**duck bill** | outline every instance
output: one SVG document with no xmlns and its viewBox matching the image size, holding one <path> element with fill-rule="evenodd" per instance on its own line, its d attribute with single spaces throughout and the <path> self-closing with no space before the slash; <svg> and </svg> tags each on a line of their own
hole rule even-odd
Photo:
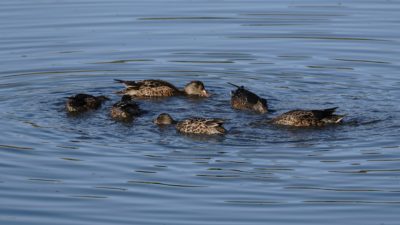
<svg viewBox="0 0 400 225">
<path fill-rule="evenodd" d="M 202 93 L 201 97 L 202 96 L 205 97 L 209 97 L 212 95 L 210 93 L 205 90 L 202 90 L 201 94 Z"/>
</svg>

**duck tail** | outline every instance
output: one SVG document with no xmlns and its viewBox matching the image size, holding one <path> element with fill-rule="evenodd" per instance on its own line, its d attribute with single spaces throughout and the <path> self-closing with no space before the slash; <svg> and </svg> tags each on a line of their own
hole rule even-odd
<svg viewBox="0 0 400 225">
<path fill-rule="evenodd" d="M 335 107 L 331 108 L 323 109 L 322 111 L 330 115 L 334 113 L 336 110 L 337 108 L 338 110 L 338 107 Z"/>
<path fill-rule="evenodd" d="M 220 134 L 228 133 L 227 132 L 227 131 L 224 127 L 220 126 L 218 127 L 216 127 L 216 129 L 219 133 Z"/>
<path fill-rule="evenodd" d="M 226 82 L 229 84 L 235 87 L 239 88 L 243 88 L 243 86 L 239 86 L 229 82 Z"/>
<path fill-rule="evenodd" d="M 324 118 L 332 116 L 334 112 L 335 112 L 338 107 L 334 107 L 332 108 L 328 108 L 320 110 L 312 110 L 315 114 L 322 118 Z"/>
<path fill-rule="evenodd" d="M 334 107 L 332 108 L 328 108 L 320 110 L 311 110 L 314 115 L 315 116 L 320 119 L 328 119 L 332 124 L 332 118 L 337 116 L 338 115 L 334 115 L 335 110 L 339 107 Z"/>
<path fill-rule="evenodd" d="M 135 87 L 139 84 L 135 81 L 131 81 L 116 79 L 113 80 L 117 83 L 121 83 L 127 87 Z"/>
<path fill-rule="evenodd" d="M 215 118 L 217 119 L 212 119 L 206 122 L 206 125 L 212 127 L 218 127 L 223 125 L 224 121 L 223 119 Z"/>
<path fill-rule="evenodd" d="M 125 81 L 120 79 L 115 79 L 113 80 L 117 83 L 125 83 Z"/>
</svg>

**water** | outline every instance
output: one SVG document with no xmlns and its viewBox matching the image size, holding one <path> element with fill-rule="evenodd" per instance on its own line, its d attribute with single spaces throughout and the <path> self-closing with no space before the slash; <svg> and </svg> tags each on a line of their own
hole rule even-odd
<svg viewBox="0 0 400 225">
<path fill-rule="evenodd" d="M 400 199 L 399 86 L 399 16 L 400 5 L 398 1 L 244 1 L 240 0 L 218 1 L 147 1 L 101 0 L 39 1 L 3 0 L 0 4 L 0 155 L 0 218 L 1 224 L 186 224 L 387 224 L 398 224 Z M 122 87 L 112 82 L 114 78 L 135 80 L 149 78 L 165 79 L 181 87 L 190 80 L 201 79 L 213 94 L 213 98 L 202 100 L 176 98 L 160 101 L 140 101 L 141 108 L 151 111 L 131 124 L 113 122 L 107 115 L 111 104 L 119 99 L 114 93 Z M 265 122 L 284 111 L 296 108 L 321 108 L 339 106 L 338 113 L 347 115 L 344 125 L 322 129 L 290 129 L 270 126 Z M 172 128 L 159 129 L 150 122 L 160 112 L 168 112 L 178 119 L 190 116 L 209 116 L 225 118 L 228 136 L 211 138 L 181 136 Z M 227 81 L 246 86 L 267 99 L 274 112 L 264 115 L 233 111 L 229 106 L 231 86 L 227 85 Z M 107 95 L 113 99 L 101 109 L 78 118 L 68 117 L 64 111 L 65 97 L 80 92 Z"/>
</svg>

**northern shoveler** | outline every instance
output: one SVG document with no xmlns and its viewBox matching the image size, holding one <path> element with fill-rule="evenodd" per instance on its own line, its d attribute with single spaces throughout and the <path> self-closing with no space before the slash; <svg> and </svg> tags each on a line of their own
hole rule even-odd
<svg viewBox="0 0 400 225">
<path fill-rule="evenodd" d="M 198 97 L 209 97 L 210 95 L 206 90 L 203 83 L 200 81 L 191 81 L 185 86 L 183 90 L 180 90 L 169 82 L 161 80 L 153 80 L 131 81 L 127 81 L 123 80 L 115 79 L 116 82 L 124 84 L 126 87 L 126 89 L 116 93 L 120 94 L 124 94 L 129 95 L 135 97 L 168 97 L 173 96 L 184 95 Z"/>
<path fill-rule="evenodd" d="M 238 88 L 236 90 L 231 92 L 231 104 L 232 108 L 240 110 L 248 110 L 253 111 L 259 113 L 264 113 L 268 112 L 267 100 L 246 89 L 242 86 L 239 86 L 231 83 L 227 83 L 234 86 Z"/>
<path fill-rule="evenodd" d="M 338 107 L 332 108 L 318 110 L 293 110 L 285 113 L 271 120 L 273 124 L 290 126 L 301 127 L 319 127 L 331 124 L 336 124 L 340 123 L 343 119 L 345 115 L 335 115 L 334 113 L 337 108 Z"/>
<path fill-rule="evenodd" d="M 68 99 L 66 103 L 66 110 L 70 113 L 79 113 L 87 111 L 92 110 L 98 109 L 102 104 L 105 101 L 110 99 L 105 96 L 95 96 L 87 94 L 81 94 L 83 93 L 79 94 L 76 94 L 78 95 L 68 97 Z"/>
<path fill-rule="evenodd" d="M 202 134 L 209 135 L 220 134 L 224 134 L 228 131 L 222 126 L 224 122 L 222 119 L 210 118 L 193 118 L 185 119 L 181 121 L 175 121 L 170 115 L 166 113 L 161 113 L 154 121 L 154 123 L 160 125 L 176 124 L 176 128 L 179 132 L 187 134 Z"/>
<path fill-rule="evenodd" d="M 114 104 L 111 109 L 110 113 L 111 117 L 117 120 L 122 120 L 124 121 L 131 120 L 137 116 L 140 116 L 143 112 L 140 108 L 138 104 L 132 100 L 131 96 L 127 95 L 123 95 L 120 101 Z"/>
</svg>

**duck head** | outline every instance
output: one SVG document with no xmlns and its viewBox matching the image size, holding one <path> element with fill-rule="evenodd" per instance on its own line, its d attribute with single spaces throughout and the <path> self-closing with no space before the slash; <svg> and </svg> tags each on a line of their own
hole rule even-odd
<svg viewBox="0 0 400 225">
<path fill-rule="evenodd" d="M 205 97 L 209 97 L 210 95 L 206 90 L 204 85 L 203 82 L 199 81 L 191 81 L 185 86 L 184 91 L 187 95 L 194 96 Z"/>
<path fill-rule="evenodd" d="M 153 122 L 158 125 L 168 125 L 176 123 L 176 122 L 169 114 L 165 113 L 161 113 Z"/>
</svg>

